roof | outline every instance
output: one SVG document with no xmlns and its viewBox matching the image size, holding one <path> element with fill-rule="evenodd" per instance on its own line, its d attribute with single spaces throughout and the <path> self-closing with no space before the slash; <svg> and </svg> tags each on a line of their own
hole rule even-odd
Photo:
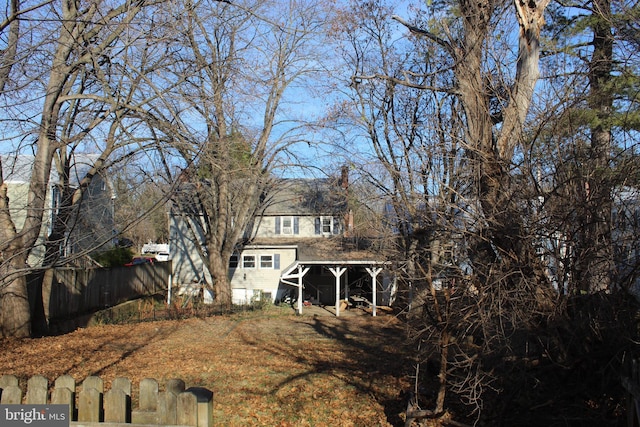
<svg viewBox="0 0 640 427">
<path fill-rule="evenodd" d="M 336 179 L 285 179 L 275 181 L 274 185 L 267 192 L 264 201 L 264 212 L 260 215 L 313 215 L 343 212 L 346 206 L 346 199 L 344 190 Z"/>
<path fill-rule="evenodd" d="M 380 261 L 381 256 L 374 251 L 360 248 L 350 239 L 346 239 L 340 236 L 333 236 L 320 238 L 316 237 L 284 239 L 280 238 L 274 239 L 263 238 L 254 240 L 248 247 L 286 247 L 297 248 L 297 261 L 301 262 L 318 263 L 340 263 L 347 262 L 374 263 Z"/>
<path fill-rule="evenodd" d="M 30 181 L 33 164 L 35 160 L 35 155 L 20 154 L 18 155 L 12 154 L 3 154 L 0 156 L 2 163 L 2 170 L 3 180 L 8 183 L 20 184 L 29 183 Z M 72 164 L 70 180 L 72 186 L 78 185 L 79 181 L 84 178 L 91 168 L 98 157 L 97 155 L 85 154 L 74 154 L 72 160 Z M 53 184 L 57 179 L 57 174 L 55 168 L 51 168 L 50 181 Z"/>
</svg>

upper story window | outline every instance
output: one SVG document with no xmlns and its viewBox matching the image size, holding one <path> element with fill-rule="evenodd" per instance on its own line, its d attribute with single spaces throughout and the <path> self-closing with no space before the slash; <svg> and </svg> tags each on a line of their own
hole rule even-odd
<svg viewBox="0 0 640 427">
<path fill-rule="evenodd" d="M 260 268 L 273 268 L 273 256 L 271 255 L 261 255 L 260 258 Z"/>
<path fill-rule="evenodd" d="M 293 234 L 293 221 L 292 217 L 283 217 L 282 220 L 282 234 Z"/>
<path fill-rule="evenodd" d="M 229 268 L 234 269 L 238 267 L 239 262 L 239 258 L 238 254 L 232 254 L 229 260 Z"/>
<path fill-rule="evenodd" d="M 332 228 L 333 222 L 331 217 L 321 217 L 321 230 L 323 234 L 331 234 L 332 232 Z"/>
<path fill-rule="evenodd" d="M 340 233 L 340 227 L 337 218 L 330 216 L 321 216 L 315 218 L 315 234 L 329 235 L 330 234 L 336 234 Z"/>
<path fill-rule="evenodd" d="M 243 268 L 250 269 L 256 268 L 256 256 L 254 255 L 244 255 L 243 257 L 242 264 Z"/>
<path fill-rule="evenodd" d="M 284 216 L 280 217 L 275 217 L 275 234 L 280 235 L 295 235 L 299 234 L 299 218 L 294 216 Z"/>
</svg>

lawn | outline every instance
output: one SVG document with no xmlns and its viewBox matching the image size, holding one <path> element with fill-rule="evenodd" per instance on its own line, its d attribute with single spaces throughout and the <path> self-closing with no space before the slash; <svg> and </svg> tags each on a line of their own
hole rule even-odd
<svg viewBox="0 0 640 427">
<path fill-rule="evenodd" d="M 115 377 L 129 377 L 136 388 L 142 378 L 156 378 L 162 385 L 166 379 L 181 378 L 190 386 L 202 386 L 214 391 L 214 417 L 216 426 L 403 426 L 403 413 L 406 403 L 399 394 L 409 388 L 408 377 L 412 365 L 403 356 L 403 336 L 401 324 L 388 314 L 378 316 L 354 315 L 339 317 L 309 313 L 297 317 L 289 309 L 273 308 L 268 310 L 185 320 L 147 322 L 125 325 L 97 325 L 60 336 L 20 340 L 10 339 L 0 341 L 0 375 L 11 374 L 19 377 L 22 385 L 33 375 L 44 375 L 51 383 L 60 375 L 69 374 L 79 382 L 89 375 L 97 375 L 105 380 L 107 389 Z"/>
</svg>

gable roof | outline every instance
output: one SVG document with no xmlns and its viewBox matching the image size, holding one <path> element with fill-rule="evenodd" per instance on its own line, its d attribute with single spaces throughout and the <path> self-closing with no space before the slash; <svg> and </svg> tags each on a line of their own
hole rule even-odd
<svg viewBox="0 0 640 427">
<path fill-rule="evenodd" d="M 264 208 L 261 214 L 270 216 L 283 215 L 308 215 L 335 214 L 343 212 L 346 208 L 346 193 L 337 180 L 333 179 L 282 179 L 276 181 L 267 191 L 263 202 Z"/>
<path fill-rule="evenodd" d="M 2 171 L 3 179 L 6 183 L 13 184 L 25 184 L 30 182 L 33 164 L 35 159 L 35 155 L 19 154 L 2 154 L 0 158 L 2 162 Z M 74 154 L 72 158 L 70 182 L 72 186 L 78 185 L 80 180 L 84 178 L 94 164 L 98 157 L 97 155 L 85 154 Z M 50 174 L 49 183 L 56 183 L 58 177 L 56 169 L 52 168 Z"/>
</svg>

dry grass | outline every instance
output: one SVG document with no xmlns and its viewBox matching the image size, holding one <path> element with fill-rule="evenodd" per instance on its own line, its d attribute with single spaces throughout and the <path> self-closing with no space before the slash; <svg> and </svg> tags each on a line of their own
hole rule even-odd
<svg viewBox="0 0 640 427">
<path fill-rule="evenodd" d="M 99 375 L 109 384 L 115 377 L 129 377 L 136 386 L 142 378 L 156 378 L 162 383 L 169 378 L 181 378 L 190 386 L 203 386 L 215 392 L 214 406 L 215 424 L 221 426 L 389 426 L 402 425 L 402 413 L 405 403 L 399 396 L 400 391 L 408 387 L 406 374 L 411 367 L 403 359 L 401 326 L 390 315 L 333 317 L 308 314 L 296 317 L 290 311 L 275 308 L 269 311 L 183 320 L 150 322 L 128 325 L 105 325 L 86 328 L 65 335 L 35 339 L 1 341 L 0 374 L 16 374 L 24 385 L 28 377 L 39 374 L 53 382 L 59 375 L 70 374 L 79 382 L 89 375 Z"/>
</svg>

